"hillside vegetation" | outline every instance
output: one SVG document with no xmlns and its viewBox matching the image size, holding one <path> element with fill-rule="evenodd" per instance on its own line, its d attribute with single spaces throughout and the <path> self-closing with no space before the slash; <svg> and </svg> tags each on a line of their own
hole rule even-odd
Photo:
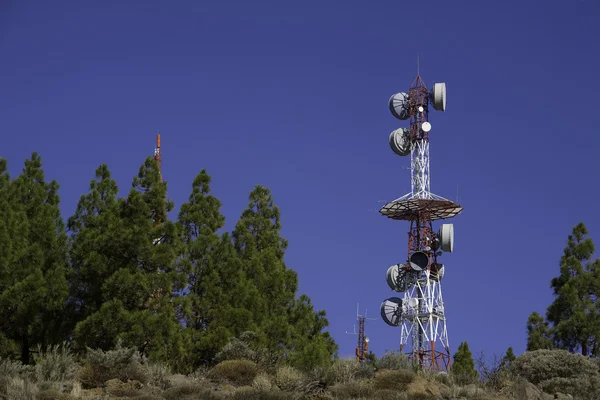
<svg viewBox="0 0 600 400">
<path fill-rule="evenodd" d="M 560 262 L 560 275 L 551 282 L 555 297 L 545 317 L 534 311 L 527 322 L 527 352 L 516 358 L 511 347 L 498 359 L 488 360 L 480 353 L 474 358 L 466 341 L 458 346 L 450 372 L 436 373 L 422 370 L 403 354 L 387 353 L 379 358 L 370 352 L 365 363 L 337 357 L 338 346 L 325 330 L 328 325 L 325 310 L 315 310 L 309 297 L 298 293 L 298 275 L 283 263 L 288 241 L 280 236 L 280 212 L 267 188 L 256 186 L 232 232 L 223 232 L 224 218 L 220 212 L 221 202 L 210 193 L 211 178 L 203 169 L 194 179 L 188 201 L 181 206 L 175 222 L 166 218 L 175 205 L 167 198 L 167 183 L 162 181 L 157 162 L 149 156 L 141 166 L 126 197 L 118 198 L 118 188 L 106 165 L 99 166 L 86 194 L 82 195 L 72 216 L 63 221 L 59 207 L 58 182 L 45 180 L 40 156 L 34 153 L 14 180 L 8 175 L 6 159 L 0 160 L 0 398 L 5 399 L 317 399 L 515 399 L 536 400 L 570 398 L 588 400 L 600 398 L 600 314 L 596 303 L 600 292 L 600 261 L 593 259 L 594 246 L 583 223 L 574 227 Z"/>
</svg>

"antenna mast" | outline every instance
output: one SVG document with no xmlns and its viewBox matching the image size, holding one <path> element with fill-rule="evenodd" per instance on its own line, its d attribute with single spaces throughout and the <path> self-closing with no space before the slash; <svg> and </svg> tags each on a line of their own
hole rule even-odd
<svg viewBox="0 0 600 400">
<path fill-rule="evenodd" d="M 162 183 L 162 162 L 160 133 L 157 133 L 156 138 L 156 146 L 154 150 L 154 158 L 157 162 L 159 166 L 160 179 Z"/>
<path fill-rule="evenodd" d="M 359 313 L 359 306 L 357 302 L 357 318 L 359 327 L 358 334 L 357 346 L 355 350 L 355 354 L 360 363 L 364 363 L 366 360 L 367 352 L 368 348 L 368 344 L 370 340 L 365 334 L 365 322 L 367 319 L 371 320 L 375 320 L 376 318 L 366 318 L 367 310 L 364 316 Z M 348 334 L 357 334 L 355 330 L 351 333 L 345 332 Z"/>
<path fill-rule="evenodd" d="M 396 93 L 389 99 L 389 108 L 393 115 L 400 120 L 409 120 L 409 128 L 398 128 L 389 135 L 389 143 L 393 151 L 400 156 L 411 156 L 411 192 L 384 205 L 380 210 L 381 214 L 393 220 L 404 220 L 409 222 L 407 258 L 389 268 L 386 275 L 387 281 L 391 289 L 404 294 L 403 298 L 393 297 L 386 299 L 381 306 L 381 316 L 387 324 L 394 327 L 400 326 L 400 352 L 410 345 L 410 357 L 424 368 L 435 370 L 449 369 L 450 363 L 450 354 L 441 284 L 444 273 L 444 265 L 437 262 L 443 252 L 453 252 L 454 231 L 452 224 L 442 224 L 438 232 L 434 232 L 432 221 L 451 218 L 461 213 L 462 207 L 456 203 L 432 193 L 430 187 L 429 134 L 431 127 L 428 114 L 430 102 L 435 110 L 446 111 L 446 83 L 435 83 L 430 93 L 419 74 L 419 61 L 417 57 L 418 74 L 407 92 Z"/>
</svg>

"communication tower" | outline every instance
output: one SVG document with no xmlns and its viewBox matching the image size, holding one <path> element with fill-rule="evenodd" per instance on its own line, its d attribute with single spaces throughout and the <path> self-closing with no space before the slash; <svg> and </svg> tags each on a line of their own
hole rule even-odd
<svg viewBox="0 0 600 400">
<path fill-rule="evenodd" d="M 452 224 L 442 224 L 437 233 L 433 227 L 433 221 L 448 219 L 460 214 L 462 206 L 432 193 L 430 187 L 429 136 L 431 129 L 428 112 L 430 103 L 435 110 L 446 111 L 446 83 L 435 83 L 430 92 L 418 73 L 407 93 L 401 92 L 393 95 L 389 101 L 390 111 L 397 119 L 409 121 L 409 128 L 398 128 L 389 134 L 389 146 L 399 156 L 411 156 L 411 192 L 384 205 L 379 212 L 390 219 L 409 221 L 408 244 L 406 258 L 388 268 L 386 275 L 387 282 L 391 289 L 404 294 L 402 298 L 390 297 L 381 304 L 381 316 L 388 325 L 400 328 L 400 351 L 407 351 L 412 360 L 424 368 L 435 370 L 449 369 L 450 353 L 441 283 L 445 270 L 444 264 L 438 263 L 438 258 L 445 252 L 453 252 L 454 232 Z"/>
<path fill-rule="evenodd" d="M 354 326 L 354 330 L 352 333 L 346 332 L 348 334 L 358 334 L 357 346 L 355 350 L 355 354 L 360 363 L 365 363 L 368 349 L 368 344 L 370 340 L 365 334 L 365 322 L 367 319 L 371 320 L 375 320 L 376 318 L 366 318 L 367 311 L 364 316 L 359 314 L 359 308 L 357 303 L 357 319 L 359 328 L 358 333 L 356 331 L 356 326 Z"/>
</svg>

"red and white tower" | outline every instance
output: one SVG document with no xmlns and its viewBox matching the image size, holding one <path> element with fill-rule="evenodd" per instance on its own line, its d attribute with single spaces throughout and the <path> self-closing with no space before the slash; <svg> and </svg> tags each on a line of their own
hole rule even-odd
<svg viewBox="0 0 600 400">
<path fill-rule="evenodd" d="M 411 192 L 382 206 L 380 213 L 391 219 L 408 221 L 410 225 L 406 258 L 388 268 L 386 278 L 391 289 L 404 294 L 402 298 L 390 297 L 381 304 L 381 316 L 388 325 L 400 328 L 400 351 L 407 351 L 411 358 L 425 369 L 444 370 L 450 366 L 450 352 L 441 283 L 446 268 L 437 260 L 443 253 L 453 251 L 454 232 L 452 224 L 442 224 L 438 231 L 434 231 L 433 222 L 454 217 L 462 211 L 461 206 L 449 200 L 431 193 L 430 186 L 429 135 L 432 127 L 429 121 L 429 103 L 437 110 L 446 111 L 446 83 L 436 83 L 429 92 L 419 74 L 410 87 L 408 93 L 400 92 L 390 97 L 389 108 L 393 115 L 400 120 L 409 120 L 409 128 L 400 128 L 392 132 L 389 137 L 390 146 L 398 156 L 411 156 Z"/>
</svg>

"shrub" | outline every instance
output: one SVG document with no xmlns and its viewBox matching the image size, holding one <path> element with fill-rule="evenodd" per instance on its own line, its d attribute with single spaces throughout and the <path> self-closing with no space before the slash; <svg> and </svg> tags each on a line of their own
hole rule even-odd
<svg viewBox="0 0 600 400">
<path fill-rule="evenodd" d="M 391 352 L 387 352 L 378 359 L 376 365 L 377 369 L 398 370 L 406 369 L 407 370 L 413 370 L 413 364 L 407 355 L 403 353 L 396 353 L 393 349 Z"/>
<path fill-rule="evenodd" d="M 406 400 L 408 395 L 404 392 L 399 392 L 395 390 L 389 389 L 381 389 L 374 392 L 373 398 L 380 400 Z"/>
<path fill-rule="evenodd" d="M 35 358 L 35 377 L 38 382 L 44 381 L 57 382 L 69 381 L 73 379 L 77 371 L 77 363 L 74 356 L 71 352 L 68 344 L 64 343 L 62 345 L 48 346 L 44 352 L 40 351 Z"/>
<path fill-rule="evenodd" d="M 360 374 L 361 368 L 360 362 L 354 358 L 349 358 L 345 359 L 339 358 L 334 361 L 329 369 L 327 376 L 327 381 L 331 384 L 343 384 L 348 383 L 356 379 L 356 375 Z"/>
<path fill-rule="evenodd" d="M 268 374 L 264 373 L 259 373 L 254 379 L 252 383 L 252 387 L 258 390 L 262 390 L 265 391 L 271 390 L 273 386 L 272 379 Z"/>
<path fill-rule="evenodd" d="M 87 353 L 82 365 L 78 372 L 79 379 L 85 388 L 99 387 L 105 382 L 113 378 L 117 378 L 124 382 L 131 380 L 136 380 L 142 383 L 148 383 L 148 377 L 145 367 L 144 369 L 145 360 L 138 351 L 132 348 L 127 348 L 122 346 L 119 340 L 114 350 L 104 351 L 100 349 L 87 349 Z"/>
<path fill-rule="evenodd" d="M 76 398 L 69 394 L 63 393 L 56 391 L 49 390 L 47 391 L 43 391 L 39 392 L 36 396 L 36 400 L 76 400 L 74 399 Z"/>
<path fill-rule="evenodd" d="M 414 372 L 407 370 L 383 370 L 377 372 L 374 380 L 374 384 L 376 389 L 388 389 L 400 391 L 406 391 L 408 387 L 414 380 L 416 376 Z"/>
<path fill-rule="evenodd" d="M 247 341 L 243 340 L 234 337 L 216 354 L 215 359 L 218 362 L 229 360 L 245 360 L 256 361 L 257 355 L 255 351 L 251 349 Z M 247 336 L 243 336 L 244 339 Z"/>
<path fill-rule="evenodd" d="M 155 387 L 165 390 L 171 385 L 169 379 L 171 375 L 170 368 L 166 364 L 160 363 L 152 363 L 147 366 L 148 378 L 148 384 Z"/>
<path fill-rule="evenodd" d="M 4 377 L 0 376 L 0 398 L 14 400 L 34 400 L 39 390 L 36 384 L 26 379 L 16 376 L 11 377 L 5 376 Z"/>
<path fill-rule="evenodd" d="M 232 383 L 241 386 L 250 385 L 256 376 L 258 371 L 256 363 L 248 360 L 227 360 L 221 362 L 215 366 L 214 370 L 218 376 L 226 379 Z"/>
<path fill-rule="evenodd" d="M 184 385 L 172 387 L 163 392 L 162 397 L 167 400 L 222 400 L 230 398 L 223 393 L 212 390 L 193 384 Z"/>
<path fill-rule="evenodd" d="M 31 367 L 25 366 L 20 362 L 14 361 L 7 359 L 0 359 L 0 377 L 17 377 L 22 375 L 26 375 L 27 373 L 31 371 Z"/>
<path fill-rule="evenodd" d="M 596 363 L 583 355 L 570 353 L 564 350 L 538 350 L 526 352 L 514 360 L 510 366 L 510 371 L 537 385 L 544 391 L 550 393 L 559 392 L 582 398 L 596 398 L 600 389 L 600 376 Z"/>
<path fill-rule="evenodd" d="M 374 387 L 371 381 L 362 380 L 341 384 L 337 384 L 331 387 L 330 390 L 334 397 L 334 398 L 347 399 L 368 398 L 372 395 L 374 391 Z"/>
<path fill-rule="evenodd" d="M 293 367 L 285 365 L 278 368 L 275 374 L 275 382 L 278 387 L 283 391 L 293 391 L 298 390 L 303 382 L 304 376 L 302 373 Z"/>
<path fill-rule="evenodd" d="M 298 397 L 294 394 L 277 391 L 259 389 L 252 387 L 245 386 L 237 389 L 231 398 L 233 400 L 292 400 Z"/>
<path fill-rule="evenodd" d="M 325 394 L 327 390 L 327 370 L 322 367 L 316 367 L 304 375 L 304 378 L 300 388 L 300 391 L 308 395 L 320 396 Z"/>
</svg>

